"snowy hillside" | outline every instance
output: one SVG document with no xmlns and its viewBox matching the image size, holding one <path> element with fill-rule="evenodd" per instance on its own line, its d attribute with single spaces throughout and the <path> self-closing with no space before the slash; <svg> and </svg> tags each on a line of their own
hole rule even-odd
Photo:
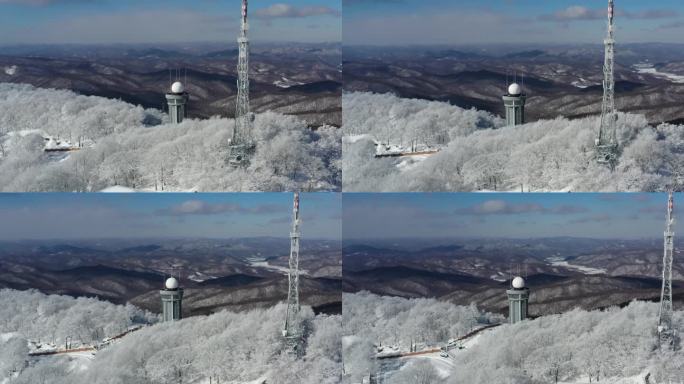
<svg viewBox="0 0 684 384">
<path fill-rule="evenodd" d="M 649 374 L 651 383 L 679 382 L 684 376 L 684 351 L 675 352 L 655 350 L 657 316 L 659 305 L 655 303 L 634 302 L 622 309 L 614 308 L 604 311 L 591 311 L 575 310 L 561 315 L 547 316 L 514 325 L 505 325 L 483 335 L 469 353 L 458 356 L 455 363 L 458 368 L 452 375 L 451 384 L 470 383 L 503 382 L 503 378 L 516 378 L 516 383 L 527 384 L 559 381 L 569 383 L 589 382 L 589 378 L 597 382 L 616 382 L 620 379 L 642 378 Z M 684 330 L 684 311 L 678 311 L 675 317 L 680 333 Z M 621 381 L 628 384 L 633 381 Z"/>
<path fill-rule="evenodd" d="M 612 172 L 594 161 L 594 140 L 599 121 L 598 117 L 569 120 L 560 117 L 554 120 L 544 120 L 515 127 L 504 127 L 501 119 L 483 111 L 467 110 L 444 103 L 399 98 L 390 94 L 348 93 L 343 95 L 344 126 L 343 151 L 343 185 L 345 191 L 536 191 L 568 191 L 581 192 L 604 191 L 661 191 L 672 183 L 673 175 L 684 166 L 684 127 L 666 124 L 652 128 L 642 115 L 619 114 L 618 137 L 623 148 L 616 171 Z M 442 149 L 433 156 L 374 158 L 380 147 L 400 146 L 408 150 L 423 146 Z"/>
<path fill-rule="evenodd" d="M 633 301 L 628 307 L 589 312 L 577 309 L 560 315 L 546 316 L 513 325 L 508 324 L 501 316 L 481 313 L 474 306 L 464 307 L 432 299 L 406 299 L 362 293 L 344 295 L 344 309 L 343 342 L 345 361 L 345 378 L 347 383 L 360 383 L 370 372 L 395 384 L 423 383 L 427 384 L 448 383 L 452 384 L 509 383 L 521 384 L 606 382 L 616 384 L 644 383 L 648 374 L 651 383 L 679 382 L 684 376 L 684 352 L 659 351 L 656 347 L 656 328 L 659 304 Z M 402 358 L 380 359 L 385 351 L 406 351 L 410 342 L 417 343 L 417 353 L 409 354 L 404 353 Z M 684 332 L 684 311 L 675 312 L 675 322 L 680 332 Z M 444 347 L 449 340 L 449 353 L 434 352 L 433 346 Z M 486 322 L 504 324 L 485 329 L 481 326 Z"/>
<path fill-rule="evenodd" d="M 152 191 L 226 191 L 339 190 L 341 182 L 340 163 L 341 154 L 339 130 L 333 127 L 324 127 L 311 132 L 303 122 L 294 117 L 269 112 L 256 115 L 254 136 L 260 144 L 249 168 L 243 171 L 226 166 L 227 146 L 233 130 L 233 119 L 187 120 L 178 125 L 165 124 L 167 116 L 158 110 L 148 110 L 116 100 L 78 95 L 69 91 L 36 88 L 31 85 L 0 84 L 0 191 L 96 191 L 115 186 Z M 53 141 L 70 143 L 72 151 L 48 152 L 43 150 Z"/>
<path fill-rule="evenodd" d="M 68 337 L 72 345 L 83 344 L 91 345 L 107 337 L 111 337 L 123 333 L 131 326 L 154 323 L 158 321 L 158 316 L 130 305 L 122 306 L 91 298 L 73 298 L 69 296 L 46 295 L 37 291 L 20 291 L 3 288 L 0 292 L 0 334 L 15 334 L 22 335 L 26 339 L 49 345 L 63 346 Z"/>
<path fill-rule="evenodd" d="M 304 307 L 302 312 L 306 326 L 307 342 L 304 356 L 297 360 L 285 350 L 281 334 L 286 307 L 280 304 L 275 307 L 240 313 L 222 312 L 207 316 L 194 317 L 171 323 L 159 323 L 128 334 L 112 343 L 88 355 L 73 353 L 55 356 L 28 358 L 26 344 L 21 331 L 10 334 L 4 332 L 12 330 L 0 319 L 0 332 L 9 335 L 0 341 L 0 367 L 13 368 L 0 370 L 0 384 L 8 371 L 16 370 L 12 383 L 88 384 L 93 383 L 209 383 L 210 377 L 213 383 L 261 383 L 264 379 L 270 384 L 331 384 L 339 382 L 341 366 L 340 316 L 314 315 L 309 307 Z M 69 299 L 73 301 L 71 312 L 84 317 L 97 316 L 103 309 L 124 308 L 101 302 L 100 308 L 84 304 L 84 299 Z M 55 296 L 34 299 L 39 308 L 49 307 Z M 48 321 L 57 321 L 61 314 L 45 315 L 39 317 Z M 17 315 L 32 319 L 28 312 L 36 306 L 28 306 Z M 55 322 L 54 331 L 62 332 L 62 324 Z M 3 295 L 19 295 L 14 291 L 3 291 Z"/>
<path fill-rule="evenodd" d="M 451 339 L 455 339 L 483 326 L 499 323 L 505 319 L 499 315 L 482 312 L 474 306 L 459 306 L 434 299 L 406 299 L 397 297 L 381 296 L 365 292 L 343 295 L 343 351 L 345 359 L 345 383 L 361 383 L 363 377 L 369 373 L 381 370 L 374 356 L 390 353 L 409 352 L 412 342 L 418 350 L 441 347 Z"/>
</svg>

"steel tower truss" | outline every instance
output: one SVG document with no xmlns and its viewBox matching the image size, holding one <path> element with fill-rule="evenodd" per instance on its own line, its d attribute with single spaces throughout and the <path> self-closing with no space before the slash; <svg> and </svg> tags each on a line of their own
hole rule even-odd
<svg viewBox="0 0 684 384">
<path fill-rule="evenodd" d="M 605 55 L 603 71 L 604 73 L 601 123 L 598 136 L 596 140 L 596 152 L 598 162 L 610 166 L 613 170 L 617 163 L 618 153 L 617 130 L 616 131 L 617 119 L 617 112 L 615 106 L 615 90 L 614 67 L 615 42 L 614 37 L 614 0 L 609 0 L 608 11 L 608 34 L 604 41 L 605 49 Z"/>
<path fill-rule="evenodd" d="M 291 247 L 289 259 L 288 286 L 288 302 L 286 320 L 283 335 L 292 350 L 298 352 L 300 347 L 302 334 L 299 316 L 300 309 L 299 296 L 299 252 L 300 232 L 299 228 L 300 224 L 299 207 L 299 193 L 294 193 L 293 217 L 292 230 L 290 234 L 291 242 Z"/>
<path fill-rule="evenodd" d="M 252 136 L 252 129 L 254 120 L 254 116 L 250 111 L 249 88 L 249 40 L 247 35 L 248 27 L 248 0 L 243 0 L 242 4 L 241 33 L 237 40 L 239 47 L 237 70 L 238 75 L 237 82 L 237 96 L 236 101 L 235 124 L 233 135 L 229 149 L 229 163 L 236 167 L 242 167 L 249 164 L 249 158 L 254 151 L 255 145 Z"/>
<path fill-rule="evenodd" d="M 668 198 L 668 205 L 666 229 L 664 233 L 664 249 L 663 264 L 662 285 L 659 316 L 658 332 L 661 345 L 668 345 L 672 348 L 675 348 L 677 336 L 675 328 L 673 326 L 673 312 L 672 289 L 672 271 L 674 251 L 674 245 L 673 241 L 674 235 L 673 229 L 674 221 L 673 211 L 674 207 L 673 198 L 673 193 L 670 192 Z"/>
</svg>

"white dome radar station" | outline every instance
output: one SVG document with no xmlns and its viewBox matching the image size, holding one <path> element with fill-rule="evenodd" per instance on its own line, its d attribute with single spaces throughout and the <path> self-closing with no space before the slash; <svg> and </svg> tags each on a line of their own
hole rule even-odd
<svg viewBox="0 0 684 384">
<path fill-rule="evenodd" d="M 522 93 L 522 89 L 521 86 L 517 83 L 512 83 L 508 88 L 508 94 L 511 95 L 519 95 Z"/>
<path fill-rule="evenodd" d="M 177 279 L 173 277 L 169 277 L 171 278 L 166 279 L 165 284 L 166 289 L 173 290 L 178 289 L 179 284 Z"/>
<path fill-rule="evenodd" d="M 525 280 L 521 276 L 517 276 L 511 280 L 511 288 L 506 291 L 509 303 L 509 320 L 511 324 L 515 324 L 524 320 L 528 317 L 528 312 L 529 290 L 526 286 Z"/>
<path fill-rule="evenodd" d="M 506 122 L 506 126 L 513 126 L 525 124 L 525 113 L 526 95 L 524 92 L 524 76 L 521 77 L 522 83 L 517 83 L 517 75 L 516 75 L 513 83 L 508 84 L 508 75 L 507 78 L 507 93 L 502 97 L 504 102 Z"/>
<path fill-rule="evenodd" d="M 185 88 L 182 82 L 178 81 L 177 81 L 173 83 L 171 87 L 171 92 L 173 93 L 180 94 L 184 92 L 185 90 Z"/>
<path fill-rule="evenodd" d="M 180 81 L 180 73 L 177 69 L 176 74 L 176 81 L 172 83 L 170 89 L 166 94 L 166 98 L 168 106 L 168 111 L 171 123 L 177 124 L 182 122 L 186 116 L 186 105 L 189 99 L 189 95 L 186 91 L 185 84 Z M 186 75 L 186 84 L 187 82 L 187 73 Z M 171 71 L 170 73 L 170 81 L 171 79 Z"/>
<path fill-rule="evenodd" d="M 521 289 L 525 288 L 525 281 L 522 277 L 518 276 L 519 277 L 515 277 L 512 281 L 512 287 L 516 289 Z"/>
<path fill-rule="evenodd" d="M 162 305 L 162 317 L 164 322 L 180 320 L 182 317 L 182 303 L 184 290 L 179 285 L 179 280 L 174 277 L 168 277 L 164 283 L 164 289 L 160 290 Z"/>
</svg>

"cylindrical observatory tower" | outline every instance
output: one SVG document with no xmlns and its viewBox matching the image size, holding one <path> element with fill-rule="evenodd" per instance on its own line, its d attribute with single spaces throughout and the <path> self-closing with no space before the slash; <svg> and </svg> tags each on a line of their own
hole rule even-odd
<svg viewBox="0 0 684 384">
<path fill-rule="evenodd" d="M 502 97 L 505 106 L 506 126 L 515 126 L 525 124 L 525 110 L 526 96 L 523 92 L 522 87 L 516 83 L 512 83 L 508 88 L 508 92 Z"/>
<path fill-rule="evenodd" d="M 513 279 L 511 289 L 507 290 L 507 294 L 509 303 L 509 318 L 511 325 L 522 321 L 526 319 L 528 314 L 529 289 L 525 286 L 525 282 L 523 278 L 518 276 Z"/>
<path fill-rule="evenodd" d="M 168 105 L 171 123 L 177 124 L 183 121 L 186 115 L 186 104 L 189 98 L 188 94 L 185 90 L 184 85 L 178 81 L 172 84 L 170 92 L 166 93 L 166 97 Z"/>
<path fill-rule="evenodd" d="M 180 320 L 182 316 L 182 307 L 183 289 L 179 287 L 178 279 L 171 277 L 165 281 L 165 289 L 161 290 L 160 293 L 162 301 L 162 308 L 163 320 L 164 322 L 171 321 Z"/>
</svg>

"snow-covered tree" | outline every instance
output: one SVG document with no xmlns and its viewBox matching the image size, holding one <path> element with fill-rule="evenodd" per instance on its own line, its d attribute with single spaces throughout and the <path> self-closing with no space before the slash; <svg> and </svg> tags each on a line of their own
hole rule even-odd
<svg viewBox="0 0 684 384">
<path fill-rule="evenodd" d="M 190 317 L 177 322 L 157 323 L 129 333 L 113 342 L 102 346 L 92 359 L 77 361 L 69 355 L 61 355 L 32 360 L 24 369 L 23 362 L 27 360 L 26 340 L 48 339 L 63 340 L 64 335 L 72 336 L 75 341 L 93 339 L 98 335 L 113 336 L 120 326 L 119 320 L 132 321 L 147 317 L 147 313 L 129 306 L 121 306 L 97 300 L 40 294 L 32 291 L 24 292 L 3 289 L 0 293 L 0 342 L 0 383 L 11 368 L 15 375 L 12 382 L 28 383 L 113 384 L 117 383 L 150 384 L 210 382 L 241 383 L 264 379 L 269 383 L 335 384 L 340 382 L 342 373 L 341 330 L 341 316 L 315 315 L 310 307 L 303 307 L 301 313 L 305 331 L 304 355 L 297 358 L 289 352 L 281 333 L 287 305 L 279 304 L 270 308 L 236 313 L 224 311 L 207 316 Z"/>
<path fill-rule="evenodd" d="M 668 124 L 651 127 L 643 115 L 619 114 L 618 135 L 622 150 L 615 172 L 595 161 L 594 141 L 599 117 L 570 120 L 563 118 L 544 120 L 513 127 L 503 127 L 500 119 L 482 111 L 465 110 L 447 103 L 399 98 L 390 94 L 348 93 L 343 95 L 344 130 L 343 147 L 343 185 L 345 191 L 467 191 L 491 190 L 514 191 L 575 191 L 579 192 L 662 191 L 671 185 L 684 167 L 684 127 Z M 410 141 L 432 144 L 442 150 L 424 160 L 409 158 L 374 158 L 379 146 L 390 144 L 407 146 Z"/>
<path fill-rule="evenodd" d="M 163 123 L 168 120 L 160 111 L 131 105 L 121 101 L 91 96 L 81 96 L 69 91 L 36 88 L 28 85 L 0 83 L 0 155 L 0 191 L 96 191 L 116 185 L 143 190 L 188 191 L 230 191 L 337 190 L 341 189 L 341 131 L 325 125 L 314 131 L 308 128 L 306 123 L 293 116 L 270 112 L 257 114 L 253 134 L 259 144 L 248 169 L 235 169 L 227 164 L 228 146 L 234 124 L 233 120 L 215 117 L 205 120 L 187 119 L 179 125 Z M 43 152 L 46 137 L 53 141 L 67 141 L 80 150 L 59 154 Z"/>
</svg>

